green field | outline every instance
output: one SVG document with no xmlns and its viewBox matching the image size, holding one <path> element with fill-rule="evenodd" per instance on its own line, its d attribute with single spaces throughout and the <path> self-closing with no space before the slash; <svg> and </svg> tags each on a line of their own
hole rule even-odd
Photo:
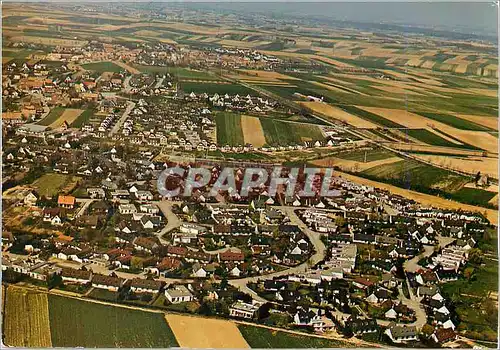
<svg viewBox="0 0 500 350">
<path fill-rule="evenodd" d="M 74 177 L 70 175 L 61 174 L 53 173 L 45 174 L 32 183 L 32 187 L 36 188 L 37 192 L 40 196 L 51 197 L 57 196 L 62 191 L 65 193 L 70 192 L 70 188 L 74 187 L 79 179 L 78 177 Z M 67 191 L 65 190 L 67 187 Z"/>
<path fill-rule="evenodd" d="M 469 262 L 463 270 L 468 272 L 462 276 L 459 280 L 443 284 L 442 288 L 443 296 L 454 303 L 456 312 L 460 323 L 458 326 L 458 332 L 465 332 L 465 337 L 490 341 L 497 341 L 498 310 L 495 304 L 496 300 L 496 294 L 498 290 L 498 261 L 496 260 L 497 254 L 497 234 L 495 229 L 489 229 L 482 237 L 478 238 L 478 243 L 477 247 L 481 250 L 483 257 L 482 264 Z"/>
<path fill-rule="evenodd" d="M 494 208 L 494 206 L 488 202 L 495 194 L 495 193 L 480 189 L 463 187 L 463 186 L 473 180 L 471 177 L 466 176 L 419 162 L 415 160 L 404 159 L 395 163 L 380 165 L 367 169 L 356 174 L 362 177 L 372 180 L 390 184 L 395 186 L 420 192 L 439 196 L 467 204 L 481 206 L 487 208 Z"/>
<path fill-rule="evenodd" d="M 40 125 L 47 126 L 51 124 L 57 120 L 63 113 L 65 109 L 66 108 L 60 107 L 54 107 L 49 113 L 46 117 L 36 123 L 36 124 Z"/>
<path fill-rule="evenodd" d="M 404 128 L 404 126 L 400 124 L 395 123 L 390 120 L 378 115 L 361 109 L 354 106 L 341 106 L 341 108 L 347 112 L 369 121 L 373 122 L 387 128 Z"/>
<path fill-rule="evenodd" d="M 174 347 L 179 346 L 174 335 L 162 314 L 129 309 L 109 305 L 105 305 L 54 295 L 49 295 L 49 312 L 53 347 L 98 347 L 102 348 L 127 347 L 131 348 L 138 347 Z"/>
<path fill-rule="evenodd" d="M 452 194 L 452 199 L 456 200 L 460 202 L 466 202 L 470 204 L 482 206 L 488 206 L 488 202 L 497 194 L 493 192 L 481 189 L 471 188 L 466 188 L 464 187 L 457 191 Z"/>
<path fill-rule="evenodd" d="M 270 329 L 240 324 L 238 328 L 245 339 L 251 348 L 331 348 L 338 348 L 353 347 L 349 343 L 331 339 L 327 339 L 315 337 L 310 337 L 306 335 L 300 335 L 288 333 L 280 331 L 275 331 Z"/>
<path fill-rule="evenodd" d="M 98 62 L 83 64 L 81 65 L 83 69 L 94 71 L 101 73 L 106 72 L 111 72 L 118 73 L 121 71 L 126 70 L 112 62 L 106 61 L 102 61 L 104 62 Z"/>
<path fill-rule="evenodd" d="M 402 132 L 413 138 L 423 142 L 430 145 L 448 147 L 460 148 L 464 148 L 464 145 L 457 144 L 447 140 L 425 129 L 407 129 Z"/>
<path fill-rule="evenodd" d="M 255 96 L 256 92 L 244 86 L 238 84 L 226 83 L 214 83 L 192 82 L 181 82 L 180 87 L 184 92 L 189 93 L 193 92 L 197 94 L 202 93 L 206 93 L 212 95 L 216 93 L 220 95 L 223 94 L 236 95 L 234 94 L 245 95 L 249 94 Z"/>
<path fill-rule="evenodd" d="M 324 140 L 324 137 L 319 126 L 297 123 L 284 122 L 276 119 L 260 118 L 260 120 L 266 141 L 267 144 L 271 146 L 281 145 L 281 146 L 297 144 L 303 144 L 304 141 L 311 141 Z"/>
<path fill-rule="evenodd" d="M 108 290 L 96 288 L 94 288 L 88 295 L 90 298 L 107 301 L 113 302 L 117 302 L 119 296 L 117 292 L 113 292 Z"/>
<path fill-rule="evenodd" d="M 389 158 L 395 156 L 394 154 L 385 150 L 378 149 L 374 150 L 368 150 L 366 151 L 362 150 L 345 153 L 336 154 L 335 157 L 343 159 L 351 160 L 361 162 L 365 162 L 363 161 L 369 162 L 376 161 Z"/>
<path fill-rule="evenodd" d="M 449 125 L 458 129 L 468 130 L 483 131 L 491 131 L 491 129 L 477 124 L 464 119 L 459 118 L 452 115 L 446 114 L 442 114 L 426 112 L 418 112 L 418 114 L 430 119 Z"/>
<path fill-rule="evenodd" d="M 94 110 L 92 109 L 87 109 L 79 115 L 76 120 L 75 120 L 71 123 L 71 127 L 77 128 L 81 128 L 84 124 L 88 123 L 94 114 Z"/>
<path fill-rule="evenodd" d="M 244 144 L 244 138 L 241 126 L 241 116 L 238 114 L 227 112 L 221 112 L 216 114 L 216 127 L 217 143 L 220 145 L 225 145 L 236 146 Z"/>
<path fill-rule="evenodd" d="M 39 53 L 41 51 L 35 51 L 28 49 L 19 50 L 15 49 L 3 49 L 3 58 L 7 57 L 15 59 L 24 59 L 31 54 L 35 53 Z M 10 16 L 13 17 L 15 16 Z"/>
<path fill-rule="evenodd" d="M 447 170 L 438 168 L 413 160 L 406 160 L 406 159 L 394 163 L 376 166 L 368 169 L 361 172 L 362 175 L 384 182 L 388 182 L 400 187 L 407 188 L 427 193 L 433 189 L 451 193 L 459 190 L 466 183 L 471 179 L 464 176 L 453 173 Z"/>
</svg>

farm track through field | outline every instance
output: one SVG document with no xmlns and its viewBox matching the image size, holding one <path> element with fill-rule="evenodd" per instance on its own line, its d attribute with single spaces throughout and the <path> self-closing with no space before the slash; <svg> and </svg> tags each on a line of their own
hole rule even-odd
<svg viewBox="0 0 500 350">
<path fill-rule="evenodd" d="M 58 119 L 53 122 L 49 125 L 50 128 L 55 129 L 61 127 L 65 121 L 68 125 L 70 125 L 85 111 L 81 109 L 65 109 L 59 117 Z"/>
<path fill-rule="evenodd" d="M 128 64 L 121 61 L 115 60 L 117 61 L 113 61 L 113 63 L 125 69 L 132 74 L 140 74 L 141 72 L 137 69 L 129 65 Z"/>
</svg>

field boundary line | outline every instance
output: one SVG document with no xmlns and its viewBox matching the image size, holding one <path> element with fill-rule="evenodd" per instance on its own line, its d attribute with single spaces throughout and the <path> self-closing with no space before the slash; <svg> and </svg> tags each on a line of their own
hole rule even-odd
<svg viewBox="0 0 500 350">
<path fill-rule="evenodd" d="M 239 324 L 257 327 L 269 329 L 270 330 L 279 331 L 291 334 L 309 337 L 331 340 L 335 340 L 353 344 L 357 345 L 364 344 L 369 345 L 373 347 L 379 348 L 386 347 L 376 343 L 372 343 L 356 338 L 356 340 L 347 339 L 342 337 L 329 336 L 323 335 L 306 333 L 292 330 L 275 327 L 259 324 L 238 320 L 233 320 L 234 323 Z"/>
</svg>

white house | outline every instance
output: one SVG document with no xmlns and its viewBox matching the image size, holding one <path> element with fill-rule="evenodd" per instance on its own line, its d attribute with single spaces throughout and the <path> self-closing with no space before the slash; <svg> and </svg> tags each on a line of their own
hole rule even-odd
<svg viewBox="0 0 500 350">
<path fill-rule="evenodd" d="M 387 311 L 384 315 L 385 315 L 385 318 L 390 319 L 395 319 L 397 318 L 397 314 L 395 310 L 392 307 L 391 309 Z"/>
<path fill-rule="evenodd" d="M 137 209 L 134 204 L 120 204 L 119 207 L 119 213 L 123 215 L 132 214 L 137 212 Z"/>
<path fill-rule="evenodd" d="M 239 300 L 230 306 L 229 310 L 230 312 L 230 316 L 233 317 L 252 319 L 262 304 L 253 300 L 251 304 L 243 302 Z"/>
<path fill-rule="evenodd" d="M 33 192 L 29 192 L 24 198 L 23 201 L 25 205 L 30 206 L 36 206 L 37 198 L 37 197 Z"/>
<path fill-rule="evenodd" d="M 190 291 L 184 286 L 182 285 L 175 285 L 165 290 L 165 295 L 168 301 L 174 304 L 193 301 L 194 298 Z"/>
</svg>

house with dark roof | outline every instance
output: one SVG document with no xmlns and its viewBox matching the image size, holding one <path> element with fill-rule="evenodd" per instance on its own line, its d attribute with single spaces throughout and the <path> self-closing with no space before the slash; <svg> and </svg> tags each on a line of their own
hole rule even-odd
<svg viewBox="0 0 500 350">
<path fill-rule="evenodd" d="M 71 282 L 81 284 L 85 284 L 90 282 L 91 281 L 92 273 L 91 271 L 81 270 L 72 269 L 68 268 L 63 268 L 61 272 L 61 277 L 63 281 Z"/>
<path fill-rule="evenodd" d="M 385 334 L 395 343 L 404 343 L 417 340 L 418 338 L 417 334 L 418 334 L 417 330 L 415 326 L 403 326 L 397 325 L 393 322 L 386 328 Z"/>
<path fill-rule="evenodd" d="M 220 253 L 219 254 L 219 261 L 222 262 L 238 262 L 243 263 L 244 261 L 244 254 L 241 252 L 232 252 L 228 250 L 228 251 Z"/>
<path fill-rule="evenodd" d="M 159 247 L 159 246 L 155 239 L 147 237 L 137 237 L 133 242 L 134 248 L 141 251 L 147 251 L 145 252 L 151 253 L 156 249 Z"/>
<path fill-rule="evenodd" d="M 124 281 L 124 279 L 117 277 L 108 276 L 99 274 L 94 274 L 92 278 L 92 287 L 101 289 L 105 289 L 111 291 L 118 291 L 119 288 L 123 285 Z"/>
<path fill-rule="evenodd" d="M 135 278 L 131 280 L 130 280 L 129 284 L 132 291 L 138 293 L 154 293 L 152 294 L 159 292 L 161 288 L 162 288 L 164 283 L 160 281 L 155 280 L 143 279 L 139 278 Z"/>
<path fill-rule="evenodd" d="M 371 244 L 375 244 L 375 235 L 359 233 L 354 233 L 353 240 L 354 243 L 360 243 Z"/>
<path fill-rule="evenodd" d="M 332 329 L 334 326 L 333 322 L 325 316 L 324 310 L 320 309 L 316 309 L 303 307 L 299 307 L 296 312 L 293 318 L 296 325 L 301 326 L 310 326 L 317 332 L 323 332 Z"/>
<path fill-rule="evenodd" d="M 370 333 L 374 333 L 378 331 L 379 327 L 375 319 L 362 319 L 354 318 L 350 317 L 345 323 L 345 328 L 351 331 L 355 335 L 360 335 Z"/>
<path fill-rule="evenodd" d="M 455 340 L 456 340 L 458 336 L 454 330 L 449 328 L 448 329 L 442 328 L 437 328 L 431 337 L 435 342 L 440 344 Z"/>
</svg>

